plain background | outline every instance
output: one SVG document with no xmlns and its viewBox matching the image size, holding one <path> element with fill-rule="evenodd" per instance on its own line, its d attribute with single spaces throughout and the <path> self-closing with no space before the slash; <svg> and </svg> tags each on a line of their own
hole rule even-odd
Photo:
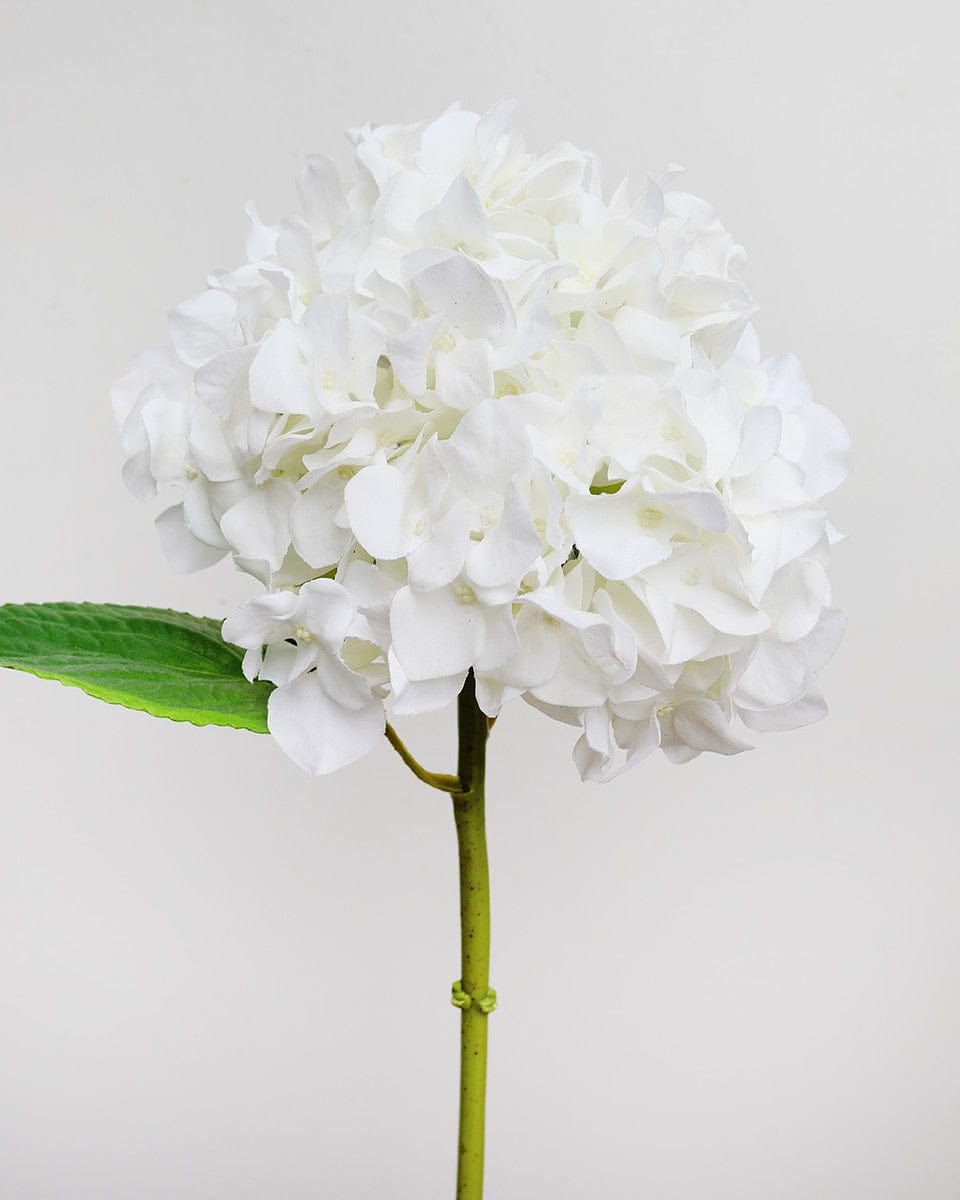
<svg viewBox="0 0 960 1200">
<path fill-rule="evenodd" d="M 159 604 L 220 616 L 251 588 L 229 569 L 180 578 L 165 563 L 147 511 L 123 490 L 107 392 L 134 352 L 165 338 L 164 311 L 202 286 L 206 271 L 240 261 L 248 196 L 269 220 L 295 209 L 294 177 L 306 152 L 341 153 L 348 125 L 434 116 L 454 98 L 482 111 L 506 94 L 520 99 L 517 122 L 534 148 L 565 138 L 601 154 L 608 182 L 678 160 L 746 248 L 764 351 L 793 350 L 855 439 L 855 470 L 830 509 L 850 538 L 835 551 L 835 599 L 850 615 L 845 643 L 822 677 L 833 714 L 815 728 L 762 738 L 753 753 L 675 768 L 658 758 L 605 788 L 581 784 L 570 760 L 571 732 L 521 705 L 504 715 L 491 744 L 489 819 L 495 908 L 488 1184 L 490 1200 L 956 1200 L 960 1195 L 960 803 L 956 794 L 958 102 L 952 6 L 920 3 L 477 3 L 4 3 L 0 63 L 3 263 L 0 591 L 6 601 L 74 599 Z M 302 776 L 266 738 L 157 722 L 20 674 L 0 677 L 0 1196 L 8 1200 L 421 1200 L 453 1194 L 458 1019 L 447 998 L 458 964 L 454 836 L 447 800 L 408 777 L 386 743 L 359 765 L 321 781 Z M 437 770 L 453 766 L 452 713 L 407 729 L 415 750 Z"/>
</svg>

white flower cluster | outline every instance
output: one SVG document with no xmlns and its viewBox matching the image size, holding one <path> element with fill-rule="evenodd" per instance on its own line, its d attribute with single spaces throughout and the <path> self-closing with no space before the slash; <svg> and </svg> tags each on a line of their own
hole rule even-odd
<svg viewBox="0 0 960 1200">
<path fill-rule="evenodd" d="M 363 756 L 383 733 L 385 714 L 419 714 L 449 704 L 473 669 L 480 706 L 491 716 L 516 696 L 582 731 L 573 755 L 584 779 L 605 779 L 661 747 L 673 762 L 746 748 L 733 729 L 736 717 L 750 730 L 790 729 L 826 712 L 815 676 L 841 635 L 825 572 L 832 532 L 819 502 L 845 475 L 848 440 L 840 421 L 816 403 L 794 357 L 761 360 L 751 322 L 755 308 L 740 279 L 744 256 L 707 203 L 676 188 L 676 172 L 648 179 L 638 200 L 622 185 L 605 201 L 596 158 L 566 143 L 535 156 L 511 127 L 512 104 L 502 103 L 483 116 L 453 108 L 429 123 L 353 130 L 356 179 L 345 186 L 333 161 L 311 157 L 299 183 L 304 215 L 265 226 L 252 208 L 247 264 L 209 279 L 207 289 L 170 313 L 170 347 L 141 355 L 113 392 L 129 487 L 142 498 L 172 486 L 180 496 L 156 521 L 167 555 L 189 572 L 229 556 L 268 588 L 224 623 L 224 638 L 247 649 L 245 672 L 274 682 L 268 721 L 275 739 L 304 769 L 325 773 Z"/>
</svg>

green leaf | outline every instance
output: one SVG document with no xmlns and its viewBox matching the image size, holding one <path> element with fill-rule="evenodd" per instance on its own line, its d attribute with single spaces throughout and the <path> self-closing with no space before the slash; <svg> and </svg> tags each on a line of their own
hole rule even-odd
<svg viewBox="0 0 960 1200">
<path fill-rule="evenodd" d="M 161 609 L 104 604 L 50 603 L 0 606 L 0 665 L 80 688 L 95 698 L 160 717 L 202 725 L 212 724 L 267 733 L 267 701 L 273 685 L 263 682 L 249 683 L 242 674 L 243 651 L 222 640 L 219 620 Z"/>
</svg>

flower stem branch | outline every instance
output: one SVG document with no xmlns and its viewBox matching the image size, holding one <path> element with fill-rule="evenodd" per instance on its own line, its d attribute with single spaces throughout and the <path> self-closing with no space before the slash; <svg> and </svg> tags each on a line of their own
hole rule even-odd
<svg viewBox="0 0 960 1200">
<path fill-rule="evenodd" d="M 454 986 L 453 1003 L 461 1009 L 461 1063 L 457 1200 L 481 1200 L 483 1185 L 485 1108 L 488 1017 L 495 1004 L 495 995 L 489 986 L 490 923 L 490 898 L 485 826 L 485 760 L 489 723 L 476 702 L 474 675 L 471 670 L 458 699 L 459 756 L 458 773 L 463 789 L 452 797 L 458 844 L 460 876 L 461 948 L 461 978 Z"/>
<path fill-rule="evenodd" d="M 450 775 L 432 772 L 426 769 L 415 759 L 392 726 L 387 722 L 385 729 L 385 733 L 388 740 L 414 775 L 422 781 L 435 788 L 455 795 L 460 793 L 463 789 L 460 779 Z"/>
</svg>

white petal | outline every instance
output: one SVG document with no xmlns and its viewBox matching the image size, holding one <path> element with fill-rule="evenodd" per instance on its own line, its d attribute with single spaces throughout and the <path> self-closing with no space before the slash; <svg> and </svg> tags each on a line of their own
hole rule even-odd
<svg viewBox="0 0 960 1200">
<path fill-rule="evenodd" d="M 293 644 L 291 640 L 273 641 L 266 646 L 259 672 L 259 678 L 279 686 L 286 684 L 302 675 L 316 665 L 316 652 L 313 646 L 299 643 Z M 293 634 L 294 627 L 284 631 Z"/>
<path fill-rule="evenodd" d="M 342 186 L 339 166 L 332 160 L 322 155 L 310 155 L 298 182 L 298 189 L 306 218 L 315 237 L 321 241 L 329 240 L 342 227 L 347 215 L 347 208 Z"/>
<path fill-rule="evenodd" d="M 474 544 L 467 558 L 467 573 L 473 583 L 481 588 L 498 588 L 509 584 L 515 588 L 541 550 L 541 540 L 535 529 L 528 509 L 515 485 L 511 485 L 506 494 L 500 520 L 490 529 L 486 531 L 481 541 Z"/>
<path fill-rule="evenodd" d="M 530 297 L 523 304 L 516 316 L 517 325 L 515 334 L 496 348 L 493 354 L 493 366 L 495 370 L 508 370 L 518 365 L 523 364 L 543 347 L 554 333 L 554 325 L 547 301 L 545 284 L 541 282 Z"/>
<path fill-rule="evenodd" d="M 771 709 L 760 709 L 738 708 L 740 718 L 747 727 L 758 732 L 788 731 L 814 723 L 827 715 L 827 705 L 812 673 L 808 677 L 802 695 L 790 704 Z"/>
<path fill-rule="evenodd" d="M 348 389 L 351 395 L 362 402 L 373 402 L 377 376 L 378 362 L 385 349 L 387 335 L 382 325 L 364 310 L 352 310 L 349 315 L 349 358 Z"/>
<path fill-rule="evenodd" d="M 470 338 L 486 338 L 495 344 L 505 341 L 516 329 L 512 305 L 503 286 L 491 278 L 474 261 L 458 253 L 417 273 L 410 282 L 431 313 L 443 313 L 453 327 Z"/>
<path fill-rule="evenodd" d="M 520 644 L 513 617 L 511 604 L 506 603 L 492 607 L 480 606 L 479 610 L 483 616 L 485 625 L 483 645 L 476 658 L 474 665 L 479 672 L 489 672 L 494 671 L 509 660 L 517 652 Z"/>
<path fill-rule="evenodd" d="M 821 539 L 826 531 L 825 513 L 818 507 L 808 506 L 784 510 L 777 514 L 777 527 L 779 535 L 779 545 L 776 564 L 779 568 L 801 556 L 809 554 Z"/>
<path fill-rule="evenodd" d="M 830 587 L 822 565 L 812 559 L 801 559 L 780 569 L 774 577 L 762 600 L 762 606 L 771 616 L 771 635 L 784 642 L 794 642 L 806 636 L 815 626 L 823 609 L 830 599 Z"/>
<path fill-rule="evenodd" d="M 627 755 L 624 765 L 624 770 L 652 754 L 660 746 L 660 729 L 654 712 L 647 719 L 631 722 L 630 736 L 626 739 Z M 618 738 L 624 740 L 618 729 Z"/>
<path fill-rule="evenodd" d="M 805 489 L 813 499 L 818 499 L 832 491 L 841 484 L 849 472 L 850 438 L 845 426 L 835 415 L 823 406 L 812 404 L 798 413 L 805 437 L 804 448 L 798 462 L 805 475 Z"/>
<path fill-rule="evenodd" d="M 315 673 L 307 673 L 275 689 L 268 699 L 268 727 L 275 741 L 296 764 L 313 775 L 327 774 L 356 761 L 368 753 L 384 734 L 385 718 L 382 702 L 376 699 L 361 709 L 348 710 L 334 702 L 323 689 Z"/>
<path fill-rule="evenodd" d="M 654 585 L 647 583 L 643 588 L 644 601 L 655 622 L 664 645 L 664 652 L 658 658 L 665 665 L 681 664 L 703 653 L 714 639 L 716 631 L 701 614 L 678 605 L 663 595 Z"/>
<path fill-rule="evenodd" d="M 310 358 L 311 368 L 322 391 L 318 398 L 321 404 L 329 407 L 324 391 L 348 388 L 351 365 L 349 356 L 350 328 L 348 299 L 345 295 L 321 294 L 312 300 L 303 314 L 297 331 L 301 349 Z"/>
<path fill-rule="evenodd" d="M 682 745 L 698 752 L 710 752 L 731 755 L 753 748 L 749 744 L 733 736 L 729 723 L 721 707 L 713 701 L 705 698 L 678 705 L 671 715 L 674 735 Z"/>
<path fill-rule="evenodd" d="M 142 408 L 142 417 L 150 448 L 150 470 L 154 479 L 162 484 L 182 480 L 185 465 L 188 429 L 187 411 L 182 403 L 161 397 L 149 400 Z"/>
<path fill-rule="evenodd" d="M 614 739 L 609 712 L 604 705 L 584 710 L 583 716 L 583 733 L 574 747 L 573 758 L 583 781 L 599 782 L 606 778 L 611 764 L 617 754 L 618 748 Z"/>
<path fill-rule="evenodd" d="M 352 598 L 340 583 L 330 579 L 317 579 L 305 583 L 300 591 L 293 619 L 318 638 L 325 648 L 331 651 L 338 651 L 352 624 L 356 609 Z"/>
<path fill-rule="evenodd" d="M 424 129 L 420 141 L 420 148 L 416 155 L 416 166 L 429 176 L 450 181 L 462 171 L 468 168 L 475 152 L 475 135 L 479 120 L 476 114 L 460 110 L 459 105 L 453 105 Z"/>
<path fill-rule="evenodd" d="M 201 367 L 217 355 L 238 345 L 240 338 L 236 300 L 223 289 L 211 288 L 185 301 L 169 312 L 168 322 L 171 340 L 178 355 L 183 362 L 193 367 Z"/>
<path fill-rule="evenodd" d="M 442 244 L 450 247 L 461 246 L 470 254 L 495 251 L 496 245 L 485 209 L 476 192 L 467 179 L 461 175 L 453 181 L 436 210 L 436 233 L 442 240 Z"/>
<path fill-rule="evenodd" d="M 367 614 L 386 615 L 397 588 L 396 580 L 384 570 L 376 565 L 367 563 L 361 560 L 353 560 L 348 563 L 339 580 L 353 599 L 357 607 Z"/>
<path fill-rule="evenodd" d="M 427 389 L 427 370 L 434 341 L 444 320 L 438 316 L 413 323 L 402 333 L 388 340 L 385 349 L 399 383 L 414 396 L 421 396 Z"/>
<path fill-rule="evenodd" d="M 502 497 L 511 482 L 522 482 L 532 469 L 533 455 L 528 433 L 502 400 L 490 398 L 474 408 L 463 417 L 452 437 L 437 445 L 437 455 L 464 494 L 482 504 Z"/>
<path fill-rule="evenodd" d="M 477 122 L 475 133 L 477 147 L 481 156 L 486 159 L 495 157 L 498 146 L 517 108 L 517 100 L 508 98 L 498 102 Z"/>
<path fill-rule="evenodd" d="M 395 173 L 384 183 L 381 207 L 383 227 L 388 237 L 402 245 L 409 243 L 421 217 L 438 203 L 442 187 L 436 180 L 430 179 L 415 171 L 402 170 Z"/>
<path fill-rule="evenodd" d="M 191 413 L 190 428 L 187 444 L 187 455 L 191 464 L 205 475 L 210 481 L 223 482 L 239 479 L 241 473 L 234 450 L 230 444 L 228 430 L 210 409 L 203 405 L 196 405 Z"/>
<path fill-rule="evenodd" d="M 196 539 L 223 552 L 230 548 L 222 532 L 218 517 L 224 507 L 223 498 L 234 493 L 234 485 L 213 485 L 201 474 L 194 478 L 185 478 L 182 489 L 184 518 L 187 527 Z"/>
<path fill-rule="evenodd" d="M 247 649 L 258 649 L 264 645 L 286 636 L 287 625 L 296 607 L 298 597 L 293 591 L 280 591 L 256 598 L 248 602 L 223 622 L 222 631 L 223 640 Z"/>
<path fill-rule="evenodd" d="M 309 565 L 319 568 L 326 567 L 338 562 L 352 540 L 350 532 L 335 525 L 335 518 L 343 503 L 343 492 L 341 488 L 323 480 L 295 499 L 290 511 L 290 526 L 294 548 Z"/>
<path fill-rule="evenodd" d="M 649 570 L 645 577 L 649 585 L 672 603 L 691 609 L 702 616 L 716 629 L 729 634 L 747 636 L 762 632 L 770 627 L 770 618 L 741 595 L 732 594 L 726 587 L 735 585 L 735 579 L 720 579 L 714 583 L 713 572 L 725 565 L 723 561 L 709 558 L 695 545 L 682 545 L 675 548 L 669 560 Z"/>
<path fill-rule="evenodd" d="M 812 403 L 812 397 L 810 384 L 794 354 L 786 354 L 765 360 L 761 367 L 767 378 L 767 402 L 775 405 L 783 412 L 790 412 Z"/>
<path fill-rule="evenodd" d="M 579 633 L 571 629 L 562 629 L 557 639 L 560 651 L 556 670 L 546 682 L 529 689 L 532 695 L 549 705 L 578 708 L 600 705 L 606 700 L 609 685 Z"/>
<path fill-rule="evenodd" d="M 761 638 L 754 656 L 738 681 L 735 696 L 738 707 L 753 709 L 768 709 L 791 703 L 801 696 L 808 671 L 805 652 L 798 645 L 779 642 L 769 638 Z"/>
<path fill-rule="evenodd" d="M 772 404 L 762 404 L 748 410 L 744 415 L 739 449 L 730 469 L 732 475 L 737 477 L 750 474 L 768 461 L 777 452 L 782 434 L 782 420 L 780 410 Z"/>
<path fill-rule="evenodd" d="M 262 647 L 257 646 L 249 648 L 245 653 L 242 662 L 242 670 L 245 677 L 248 681 L 253 682 L 257 677 L 262 666 L 263 658 Z"/>
<path fill-rule="evenodd" d="M 398 591 L 392 603 L 390 618 L 394 652 L 406 675 L 414 682 L 451 676 L 471 666 L 483 644 L 485 633 L 484 622 L 476 604 L 459 602 L 450 587 L 431 592 L 418 593 L 406 586 Z"/>
<path fill-rule="evenodd" d="M 183 520 L 183 505 L 175 505 L 162 512 L 155 520 L 164 552 L 174 569 L 183 573 L 191 573 L 213 565 L 224 557 L 226 550 L 208 546 L 194 537 Z"/>
<path fill-rule="evenodd" d="M 433 590 L 450 584 L 462 571 L 467 552 L 472 545 L 466 511 L 464 504 L 457 504 L 436 523 L 431 534 L 408 555 L 409 583 L 417 590 Z"/>
<path fill-rule="evenodd" d="M 319 414 L 318 401 L 300 353 L 297 335 L 291 324 L 281 321 L 263 343 L 249 370 L 249 392 L 252 406 L 269 413 L 303 414 L 316 418 Z"/>
<path fill-rule="evenodd" d="M 316 658 L 316 675 L 328 697 L 341 707 L 352 712 L 367 707 L 372 699 L 372 688 L 369 681 L 362 675 L 354 671 L 336 655 L 320 653 Z"/>
<path fill-rule="evenodd" d="M 808 666 L 814 671 L 820 670 L 836 651 L 842 638 L 846 622 L 844 614 L 834 609 L 827 609 L 822 614 L 817 626 L 803 639 L 802 644 L 807 657 Z"/>
<path fill-rule="evenodd" d="M 664 754 L 670 762 L 676 765 L 681 765 L 696 759 L 701 752 L 678 742 L 668 742 L 661 731 L 661 748 Z"/>
<path fill-rule="evenodd" d="M 739 446 L 741 411 L 739 401 L 735 402 L 719 379 L 700 371 L 690 371 L 682 377 L 683 406 L 690 421 L 702 436 L 706 447 L 706 454 L 700 470 L 704 478 L 712 484 L 727 472 L 737 453 Z"/>
<path fill-rule="evenodd" d="M 374 558 L 395 559 L 405 556 L 422 538 L 423 530 L 416 532 L 417 514 L 411 511 L 414 497 L 414 478 L 412 472 L 385 463 L 366 467 L 350 480 L 345 489 L 344 500 L 350 529 L 367 552 Z"/>
<path fill-rule="evenodd" d="M 271 480 L 261 486 L 252 489 L 245 498 L 224 513 L 221 522 L 223 533 L 237 553 L 243 557 L 267 562 L 272 570 L 279 570 L 290 545 L 290 525 L 289 516 L 295 494 L 290 485 L 280 480 Z"/>
<path fill-rule="evenodd" d="M 251 222 L 251 227 L 245 239 L 245 248 L 248 259 L 253 262 L 270 257 L 275 251 L 279 225 L 270 226 L 264 223 L 252 201 L 248 200 L 244 205 L 244 210 Z"/>
<path fill-rule="evenodd" d="M 453 408 L 465 411 L 494 394 L 492 345 L 486 340 L 462 339 L 453 349 L 437 356 L 436 371 L 436 391 L 445 404 Z"/>
<path fill-rule="evenodd" d="M 516 619 L 515 625 L 520 644 L 518 649 L 496 672 L 497 679 L 505 685 L 522 689 L 543 684 L 555 674 L 560 660 L 560 643 L 553 626 L 545 621 L 542 612 L 531 606 L 523 606 Z"/>
<path fill-rule="evenodd" d="M 810 499 L 798 477 L 798 469 L 779 457 L 774 457 L 748 475 L 734 480 L 728 485 L 734 512 L 748 516 L 758 515 L 810 504 Z"/>
<path fill-rule="evenodd" d="M 646 509 L 653 511 L 653 503 L 640 504 L 641 496 L 634 492 L 626 495 L 572 495 L 567 498 L 566 509 L 577 548 L 586 560 L 609 580 L 626 579 L 666 559 L 671 553 L 671 543 L 644 531 L 641 514 Z"/>
<path fill-rule="evenodd" d="M 394 652 L 391 648 L 388 657 L 392 690 L 391 713 L 399 717 L 419 715 L 445 708 L 457 698 L 466 678 L 466 671 L 442 678 L 413 682 L 408 679 Z"/>
<path fill-rule="evenodd" d="M 170 346 L 140 352 L 134 359 L 128 371 L 111 387 L 111 403 L 117 425 L 122 428 L 138 403 L 142 402 L 145 390 L 150 389 L 152 394 L 166 395 L 171 398 L 188 394 L 192 373 L 179 359 Z"/>
</svg>

